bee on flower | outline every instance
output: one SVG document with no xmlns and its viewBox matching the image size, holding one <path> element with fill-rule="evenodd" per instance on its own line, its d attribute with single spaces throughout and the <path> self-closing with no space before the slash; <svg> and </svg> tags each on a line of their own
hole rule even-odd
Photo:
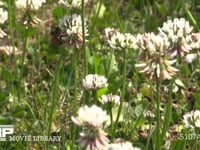
<svg viewBox="0 0 200 150">
<path fill-rule="evenodd" d="M 65 6 L 69 8 L 81 8 L 82 4 L 82 0 L 59 0 L 59 3 L 64 5 Z M 88 2 L 88 0 L 84 0 L 84 7 Z"/>
<path fill-rule="evenodd" d="M 76 14 L 72 14 L 74 15 L 66 15 L 61 19 L 59 21 L 59 25 L 58 25 L 62 32 L 60 35 L 60 38 L 62 42 L 68 44 L 66 45 L 75 46 L 79 49 L 83 42 L 82 23 L 81 16 Z M 85 36 L 89 36 L 88 31 L 86 23 L 84 23 L 85 31 Z"/>
</svg>

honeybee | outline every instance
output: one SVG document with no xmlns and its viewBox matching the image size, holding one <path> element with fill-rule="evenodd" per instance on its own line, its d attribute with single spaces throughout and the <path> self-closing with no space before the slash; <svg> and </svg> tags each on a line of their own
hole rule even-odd
<svg viewBox="0 0 200 150">
<path fill-rule="evenodd" d="M 59 26 L 55 25 L 53 26 L 52 26 L 50 34 L 51 36 L 51 42 L 54 44 L 59 45 L 63 44 L 63 41 L 61 40 L 62 34 L 62 30 Z"/>
</svg>

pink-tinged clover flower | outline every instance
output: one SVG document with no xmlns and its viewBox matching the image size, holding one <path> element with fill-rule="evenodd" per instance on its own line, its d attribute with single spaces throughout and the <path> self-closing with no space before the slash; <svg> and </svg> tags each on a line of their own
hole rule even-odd
<svg viewBox="0 0 200 150">
<path fill-rule="evenodd" d="M 106 134 L 102 129 L 97 129 L 95 130 L 90 130 L 84 131 L 79 134 L 80 136 L 80 137 L 77 141 L 80 145 L 80 146 L 85 148 L 89 150 L 101 150 L 108 145 L 109 139 L 105 136 L 107 136 L 107 132 Z"/>
<path fill-rule="evenodd" d="M 73 117 L 71 118 L 74 124 L 75 123 L 77 125 L 82 127 L 83 129 L 83 131 L 79 134 L 80 136 L 78 140 L 77 141 L 82 147 L 94 150 L 100 150 L 104 148 L 108 143 L 109 141 L 107 137 L 106 137 L 107 135 L 102 129 L 104 122 L 105 122 L 109 119 L 108 118 L 106 111 L 104 111 L 99 107 L 95 105 L 93 105 L 90 107 L 86 106 L 79 108 L 78 115 L 77 117 Z"/>
<path fill-rule="evenodd" d="M 171 79 L 174 74 L 179 70 L 172 66 L 176 61 L 174 58 L 173 60 L 168 58 L 166 52 L 169 49 L 170 45 L 170 44 L 167 38 L 163 36 L 157 35 L 156 35 L 153 33 L 146 33 L 142 35 L 140 34 L 136 37 L 138 42 L 138 47 L 140 51 L 139 63 L 135 64 L 135 66 L 140 69 L 139 70 L 140 73 L 143 73 L 149 76 L 151 78 L 149 79 L 156 78 L 160 78 L 164 80 L 167 79 Z"/>
<path fill-rule="evenodd" d="M 103 126 L 103 123 L 107 121 L 108 119 L 108 115 L 107 117 L 106 111 L 104 111 L 99 107 L 95 105 L 93 105 L 90 107 L 89 107 L 85 105 L 86 106 L 84 106 L 80 108 L 79 107 L 78 116 L 76 117 L 72 117 L 72 120 L 76 125 L 81 126 L 88 126 L 94 128 L 99 128 Z"/>
</svg>

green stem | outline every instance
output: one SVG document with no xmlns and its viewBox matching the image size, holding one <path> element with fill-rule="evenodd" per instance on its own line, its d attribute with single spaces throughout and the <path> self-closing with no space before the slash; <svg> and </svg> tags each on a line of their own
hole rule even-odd
<svg viewBox="0 0 200 150">
<path fill-rule="evenodd" d="M 114 125 L 113 132 L 112 133 L 112 137 L 113 137 L 116 131 L 117 124 L 119 120 L 119 119 L 122 109 L 123 102 L 125 94 L 126 79 L 126 52 L 127 51 L 123 50 L 123 62 L 124 60 L 123 65 L 123 78 L 122 82 L 123 80 L 122 85 L 122 91 L 121 89 L 122 93 L 120 99 L 120 103 L 116 119 Z"/>
<path fill-rule="evenodd" d="M 156 142 L 157 140 L 156 145 L 156 150 L 161 150 L 161 146 L 160 133 L 160 95 L 161 89 L 160 91 L 161 85 L 161 80 L 159 77 L 156 82 L 156 117 L 157 121 L 156 132 Z"/>
<path fill-rule="evenodd" d="M 15 45 L 14 40 L 13 25 L 12 16 L 13 12 L 13 8 L 12 7 L 16 5 L 12 5 L 11 1 L 13 0 L 8 0 L 8 15 L 9 21 L 8 19 L 9 23 L 9 29 L 10 35 L 11 43 L 13 50 L 14 62 L 16 62 L 15 53 Z"/>
<path fill-rule="evenodd" d="M 27 26 L 25 39 L 24 43 L 24 47 L 23 50 L 22 57 L 20 65 L 20 72 L 19 76 L 18 91 L 18 101 L 20 101 L 21 97 L 21 90 L 22 90 L 21 86 L 22 82 L 22 78 L 24 70 L 24 64 L 26 52 L 27 47 L 28 37 L 29 28 Z"/>
<path fill-rule="evenodd" d="M 198 138 L 199 137 L 195 136 L 194 145 L 194 150 L 198 150 Z M 195 135 L 200 135 L 197 133 L 199 133 L 197 128 L 195 128 Z"/>
<path fill-rule="evenodd" d="M 82 16 L 82 31 L 83 41 L 82 45 L 83 43 L 82 47 L 84 54 L 84 64 L 83 69 L 84 67 L 84 73 L 83 71 L 84 78 L 88 73 L 88 64 L 87 53 L 85 41 L 85 18 L 84 20 L 85 15 L 85 11 L 84 0 L 82 0 L 82 10 L 81 14 L 82 12 L 81 18 Z M 84 103 L 88 104 L 89 102 L 88 100 L 89 94 L 86 89 L 85 91 L 84 89 Z"/>
<path fill-rule="evenodd" d="M 78 53 L 78 49 L 76 48 L 74 48 L 74 53 L 73 57 L 74 65 L 74 92 L 73 107 L 73 114 L 75 115 L 77 111 L 77 100 L 78 102 L 77 97 L 77 74 L 78 66 L 77 68 Z M 71 149 L 74 149 L 74 145 L 76 137 L 76 126 L 74 125 L 72 125 L 72 133 L 71 138 L 72 136 L 72 142 Z"/>
<path fill-rule="evenodd" d="M 113 123 L 113 117 L 112 108 L 112 104 L 109 104 L 110 118 L 111 126 L 111 130 L 112 132 L 114 128 Z M 114 134 L 112 134 L 111 141 L 112 143 L 114 140 Z"/>
<path fill-rule="evenodd" d="M 82 48 L 84 52 L 84 75 L 85 77 L 88 73 L 88 67 L 87 54 L 85 42 L 85 18 L 84 20 L 85 13 L 84 0 L 82 0 L 82 16 L 81 14 L 82 20 L 82 29 L 83 43 Z"/>
<path fill-rule="evenodd" d="M 98 90 L 93 90 L 92 92 L 93 100 L 93 104 L 99 105 L 98 104 L 97 91 Z"/>
<path fill-rule="evenodd" d="M 170 88 L 168 96 L 169 96 L 168 98 L 166 110 L 164 120 L 162 132 L 162 135 L 161 140 L 163 140 L 168 129 L 170 122 L 171 118 L 172 106 L 172 94 L 174 81 L 174 77 L 170 82 Z"/>
<path fill-rule="evenodd" d="M 152 125 L 151 118 L 148 119 L 149 124 L 149 128 L 148 135 L 149 135 L 147 140 L 146 149 L 147 150 L 149 150 L 149 146 L 150 140 L 152 136 Z"/>
<path fill-rule="evenodd" d="M 112 3 L 115 17 L 117 21 L 119 27 L 122 33 L 123 29 L 123 28 L 118 14 L 116 6 L 116 0 L 112 0 Z"/>
<path fill-rule="evenodd" d="M 60 71 L 62 64 L 63 59 L 63 55 L 61 53 L 60 58 L 58 64 L 56 68 L 55 78 L 54 81 L 53 90 L 52 94 L 53 92 L 51 103 L 50 113 L 49 118 L 48 129 L 47 131 L 49 137 L 50 135 L 51 127 L 53 118 L 53 114 L 56 106 L 56 103 L 58 99 L 58 88 L 60 75 Z M 48 148 L 48 145 L 47 146 Z"/>
</svg>

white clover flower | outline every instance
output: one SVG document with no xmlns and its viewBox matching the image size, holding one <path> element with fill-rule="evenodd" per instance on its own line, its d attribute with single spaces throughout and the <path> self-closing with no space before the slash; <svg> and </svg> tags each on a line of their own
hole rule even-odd
<svg viewBox="0 0 200 150">
<path fill-rule="evenodd" d="M 162 36 L 156 35 L 155 34 L 151 32 L 151 33 L 138 34 L 136 37 L 137 43 L 137 47 L 142 50 L 146 51 L 150 54 L 160 53 L 160 55 L 164 55 L 162 54 L 168 49 L 169 49 L 170 44 L 167 38 Z"/>
<path fill-rule="evenodd" d="M 100 88 L 106 87 L 108 86 L 107 79 L 103 76 L 95 74 L 90 74 L 86 76 L 84 80 L 83 78 L 83 86 L 84 88 L 90 90 L 88 89 L 96 90 Z"/>
<path fill-rule="evenodd" d="M 138 72 L 143 73 L 144 73 L 149 76 L 150 76 L 150 79 L 155 78 L 160 78 L 164 80 L 167 79 L 171 79 L 173 75 L 175 75 L 178 70 L 174 67 L 172 67 L 172 63 L 173 65 L 176 61 L 175 59 L 173 60 L 169 60 L 169 59 L 165 53 L 169 48 L 170 44 L 165 36 L 156 35 L 153 33 L 146 33 L 142 35 L 139 34 L 136 38 L 137 40 L 137 44 L 141 54 L 140 53 L 139 61 L 136 65 L 135 63 L 135 67 L 137 67 L 141 70 Z"/>
<path fill-rule="evenodd" d="M 89 107 L 85 105 L 86 106 L 84 106 L 80 108 L 79 107 L 78 116 L 76 117 L 72 117 L 72 120 L 76 125 L 81 126 L 88 126 L 94 128 L 98 128 L 102 127 L 103 123 L 108 120 L 108 115 L 107 117 L 106 111 L 104 111 L 99 107 L 95 105 L 93 105 L 90 107 Z"/>
<path fill-rule="evenodd" d="M 163 34 L 167 35 L 169 39 L 171 39 L 172 42 L 179 42 L 177 41 L 185 37 L 191 33 L 193 29 L 192 25 L 191 27 L 188 21 L 183 18 L 178 19 L 178 18 L 173 19 L 175 20 L 168 20 L 168 21 L 163 23 L 163 26 L 160 28 L 158 28 L 161 34 Z"/>
<path fill-rule="evenodd" d="M 151 118 L 149 119 L 155 118 L 155 115 L 152 111 L 148 110 L 147 111 L 143 113 L 145 118 Z"/>
<path fill-rule="evenodd" d="M 192 36 L 191 35 L 193 28 L 194 27 L 190 26 L 189 22 L 183 18 L 177 19 L 179 18 L 176 18 L 172 20 L 168 20 L 167 22 L 164 22 L 162 27 L 158 29 L 160 33 L 160 35 L 165 36 L 168 38 L 169 38 L 170 42 L 171 42 L 177 46 L 170 49 L 169 48 L 169 53 L 170 53 L 172 57 L 176 56 L 177 54 L 181 56 L 185 55 L 184 54 L 189 52 L 192 48 L 189 42 L 188 41 L 188 36 Z"/>
<path fill-rule="evenodd" d="M 0 28 L 0 38 L 2 38 L 8 35 Z"/>
<path fill-rule="evenodd" d="M 63 4 L 67 7 L 72 8 L 81 8 L 82 4 L 82 0 L 59 0 L 60 5 L 61 4 Z M 84 4 L 85 6 L 88 2 L 88 0 L 84 0 Z"/>
<path fill-rule="evenodd" d="M 120 97 L 118 95 L 108 94 L 106 95 L 102 95 L 100 99 L 99 100 L 102 104 L 109 103 L 115 104 L 118 105 L 120 104 Z"/>
<path fill-rule="evenodd" d="M 42 5 L 44 3 L 46 3 L 46 0 L 16 0 L 16 2 L 15 3 L 17 8 L 30 8 L 34 10 L 38 10 Z"/>
<path fill-rule="evenodd" d="M 0 24 L 6 23 L 4 22 L 7 21 L 8 17 L 8 12 L 6 11 L 2 8 L 0 8 Z"/>
<path fill-rule="evenodd" d="M 80 133 L 80 138 L 77 140 L 81 147 L 83 147 L 87 149 L 88 150 L 101 150 L 108 145 L 109 139 L 106 137 L 107 133 L 106 133 L 102 130 L 100 129 L 96 129 L 98 130 L 87 130 L 83 132 Z"/>
<path fill-rule="evenodd" d="M 59 27 L 60 27 L 62 31 L 60 39 L 65 43 L 69 45 L 75 45 L 78 49 L 82 44 L 83 40 L 82 29 L 82 23 L 81 16 L 76 14 L 75 14 L 68 16 L 69 15 L 65 15 L 62 19 L 59 20 Z M 86 36 L 90 35 L 88 33 L 87 25 L 85 24 L 84 24 L 85 30 L 85 36 Z"/>
<path fill-rule="evenodd" d="M 112 36 L 118 32 L 120 31 L 117 31 L 117 30 L 113 28 L 108 27 L 104 29 L 105 34 L 105 38 L 108 42 L 109 38 L 110 40 Z"/>
<path fill-rule="evenodd" d="M 186 37 L 186 40 L 190 45 L 192 49 L 200 49 L 200 33 L 192 33 Z"/>
<path fill-rule="evenodd" d="M 14 54 L 15 52 L 15 55 L 19 55 L 23 52 L 21 51 L 16 47 L 11 46 L 7 45 L 3 45 L 5 46 L 0 46 L 0 53 L 4 54 L 9 56 Z"/>
<path fill-rule="evenodd" d="M 129 142 L 124 142 L 120 143 L 112 143 L 108 145 L 108 146 L 103 149 L 104 150 L 141 150 L 141 149 L 137 147 L 133 147 L 131 143 Z"/>
<path fill-rule="evenodd" d="M 109 38 L 108 41 L 109 46 L 114 49 L 122 50 L 127 48 L 131 48 L 135 49 L 136 47 L 136 40 L 135 36 L 131 35 L 133 34 L 127 33 L 123 34 L 119 32 L 116 31 L 112 32 L 112 29 L 111 31 L 112 35 L 111 33 L 108 37 Z"/>
<path fill-rule="evenodd" d="M 194 130 L 196 128 L 200 128 L 200 111 L 198 110 L 193 110 L 193 111 L 186 113 L 183 117 L 183 122 L 185 127 L 191 129 L 189 130 Z"/>
<path fill-rule="evenodd" d="M 190 63 L 191 63 L 197 58 L 198 54 L 196 53 L 190 53 L 192 54 L 187 54 L 185 57 L 185 62 Z"/>
</svg>

